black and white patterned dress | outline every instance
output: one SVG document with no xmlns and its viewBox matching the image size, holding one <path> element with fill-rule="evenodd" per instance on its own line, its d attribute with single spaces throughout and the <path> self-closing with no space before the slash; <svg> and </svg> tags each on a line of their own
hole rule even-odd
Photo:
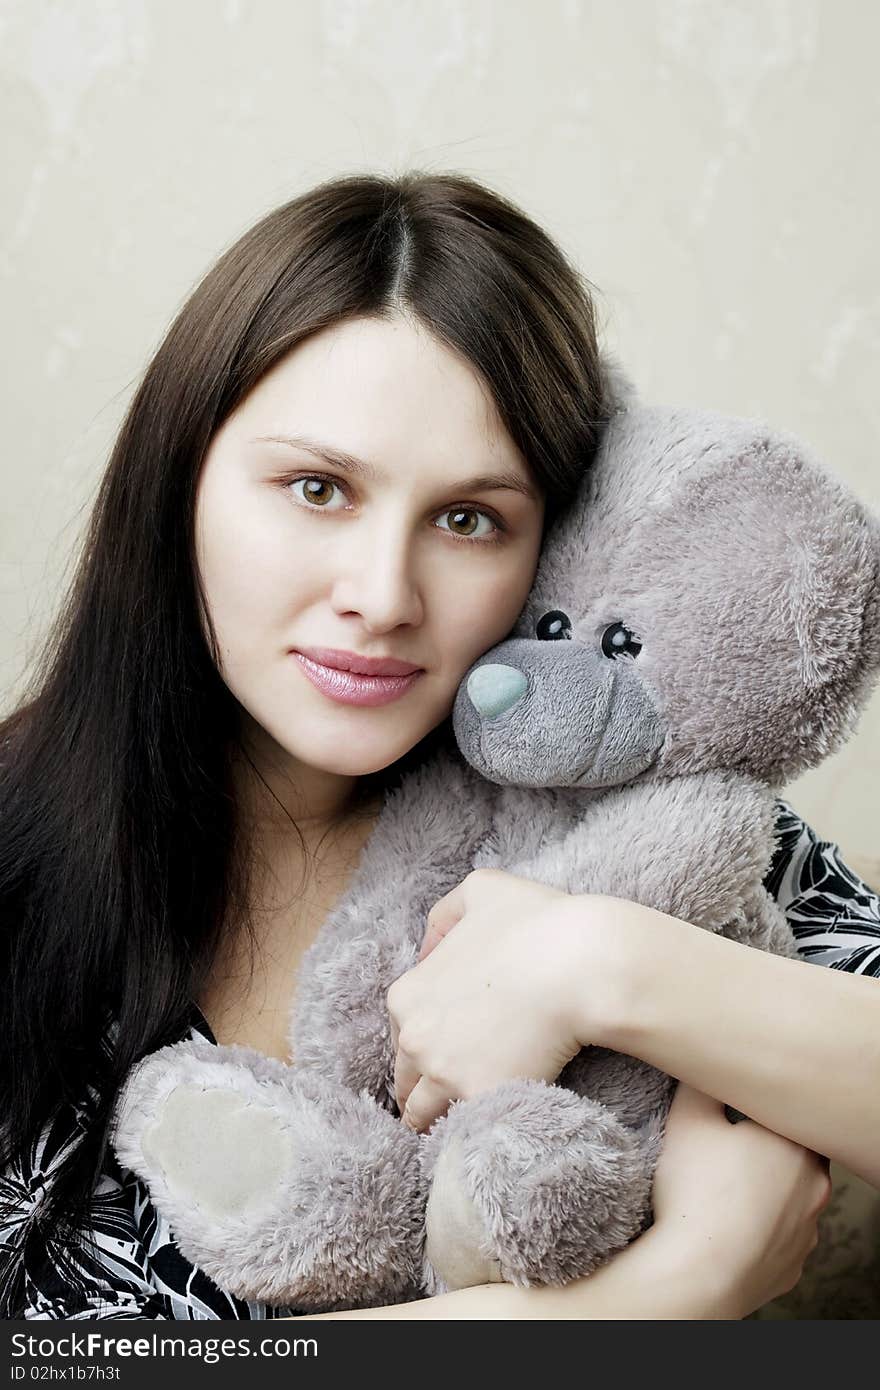
<svg viewBox="0 0 880 1390">
<path fill-rule="evenodd" d="M 880 895 L 864 883 L 844 863 L 836 844 L 821 841 L 786 803 L 780 802 L 776 826 L 778 847 L 764 884 L 783 908 L 796 939 L 799 953 L 805 960 L 853 973 L 880 977 Z"/>
<path fill-rule="evenodd" d="M 226 1293 L 180 1254 L 167 1223 L 152 1205 L 145 1185 L 128 1170 L 122 1170 L 111 1153 L 94 1193 L 89 1257 L 55 1246 L 36 1220 L 41 1197 L 51 1184 L 53 1170 L 78 1139 L 84 1122 L 79 1111 L 61 1111 L 28 1151 L 0 1177 L 1 1197 L 15 1199 L 15 1217 L 0 1229 L 0 1316 L 7 1319 L 267 1319 L 293 1315 L 302 1310 L 241 1301 Z M 837 969 L 880 977 L 880 898 L 843 863 L 836 845 L 822 841 L 785 803 L 780 803 L 777 825 L 778 846 L 765 882 L 791 922 L 803 959 Z M 203 1016 L 195 1007 L 187 1034 L 215 1041 Z"/>
</svg>

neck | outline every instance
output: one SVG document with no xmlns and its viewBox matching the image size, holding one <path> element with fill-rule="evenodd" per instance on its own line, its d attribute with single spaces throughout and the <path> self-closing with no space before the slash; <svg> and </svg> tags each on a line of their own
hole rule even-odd
<svg viewBox="0 0 880 1390">
<path fill-rule="evenodd" d="M 361 779 L 308 766 L 291 757 L 261 730 L 252 724 L 243 730 L 241 740 L 232 757 L 233 791 L 244 827 L 258 842 L 303 837 L 307 843 L 346 823 L 361 810 L 363 802 Z"/>
</svg>

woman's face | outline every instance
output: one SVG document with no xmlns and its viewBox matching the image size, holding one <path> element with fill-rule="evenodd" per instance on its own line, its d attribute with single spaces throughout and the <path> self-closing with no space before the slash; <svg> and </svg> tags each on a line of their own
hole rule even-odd
<svg viewBox="0 0 880 1390">
<path fill-rule="evenodd" d="M 318 332 L 296 347 L 267 374 L 214 436 L 200 476 L 196 508 L 196 549 L 203 590 L 218 640 L 223 678 L 243 710 L 252 742 L 293 777 L 311 770 L 351 778 L 384 768 L 400 757 L 449 714 L 461 677 L 476 658 L 509 632 L 525 600 L 539 558 L 544 500 L 475 370 L 415 322 L 399 317 L 350 320 Z M 417 668 L 408 678 L 328 673 L 327 661 L 358 666 L 358 657 L 391 659 Z"/>
</svg>

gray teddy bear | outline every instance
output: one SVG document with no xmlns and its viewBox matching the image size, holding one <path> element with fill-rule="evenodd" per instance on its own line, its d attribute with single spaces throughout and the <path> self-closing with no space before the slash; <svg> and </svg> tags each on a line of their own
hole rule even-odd
<svg viewBox="0 0 880 1390">
<path fill-rule="evenodd" d="M 415 963 L 429 908 L 476 867 L 497 867 L 563 890 L 632 899 L 762 949 L 794 955 L 788 924 L 762 884 L 774 850 L 774 789 L 830 752 L 850 731 L 880 666 L 880 524 L 816 466 L 794 439 L 750 421 L 632 403 L 612 417 L 579 497 L 549 535 L 533 589 L 512 636 L 477 661 L 460 686 L 453 713 L 454 740 L 390 791 L 352 881 L 302 962 L 291 1031 L 293 1067 L 244 1047 L 190 1040 L 161 1049 L 136 1067 L 117 1107 L 112 1141 L 120 1161 L 144 1179 L 185 1255 L 236 1296 L 317 1311 L 375 1305 L 480 1282 L 562 1283 L 591 1271 L 649 1224 L 651 1179 L 674 1082 L 643 1062 L 596 1047 L 583 1048 L 554 1084 L 514 1079 L 453 1106 L 426 1136 L 411 1132 L 397 1117 L 386 992 Z"/>
</svg>

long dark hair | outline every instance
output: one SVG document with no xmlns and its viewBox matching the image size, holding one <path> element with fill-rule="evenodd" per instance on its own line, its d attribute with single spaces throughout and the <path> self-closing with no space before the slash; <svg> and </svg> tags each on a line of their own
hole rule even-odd
<svg viewBox="0 0 880 1390">
<path fill-rule="evenodd" d="M 308 334 L 348 317 L 409 311 L 482 373 L 503 420 L 547 495 L 548 517 L 571 499 L 609 411 L 589 289 L 545 233 L 508 201 L 464 176 L 410 173 L 399 177 L 354 176 L 326 182 L 265 216 L 220 257 L 178 313 L 132 400 L 101 485 L 70 592 L 19 708 L 0 724 L 0 1031 L 5 1049 L 0 1082 L 0 1170 L 19 1157 L 61 1106 L 87 1107 L 81 1138 L 58 1169 L 33 1218 L 56 1239 L 85 1221 L 92 1188 L 103 1163 L 114 1096 L 133 1063 L 179 1033 L 209 969 L 229 911 L 247 913 L 248 873 L 230 788 L 229 759 L 238 734 L 237 705 L 218 674 L 216 644 L 202 630 L 193 540 L 194 495 L 200 468 L 214 432 L 269 369 Z"/>
</svg>

